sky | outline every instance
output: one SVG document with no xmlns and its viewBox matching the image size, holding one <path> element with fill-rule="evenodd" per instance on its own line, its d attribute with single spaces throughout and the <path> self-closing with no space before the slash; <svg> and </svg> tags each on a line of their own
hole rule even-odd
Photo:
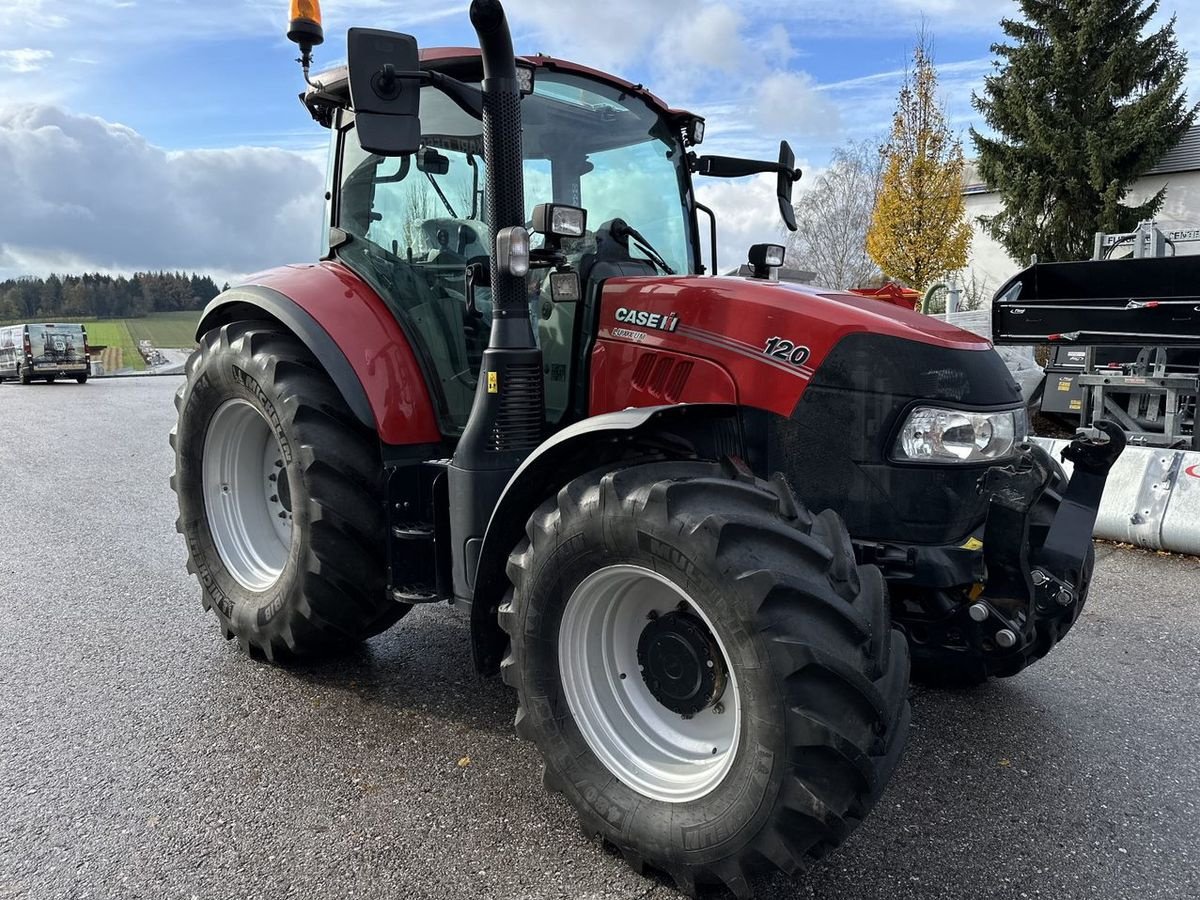
<svg viewBox="0 0 1200 900">
<path fill-rule="evenodd" d="M 286 39 L 287 0 L 0 0 L 0 278 L 71 271 L 199 270 L 223 280 L 281 263 L 313 260 L 318 253 L 327 132 L 311 120 L 296 98 L 303 86 L 294 48 Z M 511 0 L 506 4 L 518 53 L 542 52 L 586 63 L 648 86 L 674 106 L 691 109 L 708 119 L 704 152 L 775 158 L 780 138 L 790 140 L 809 179 L 826 163 L 833 148 L 846 140 L 883 140 L 906 62 L 922 24 L 933 39 L 943 98 L 951 125 L 968 143 L 967 128 L 980 122 L 969 101 L 992 65 L 991 44 L 1002 38 L 998 19 L 1019 14 L 1012 0 Z M 344 60 L 346 27 L 356 25 L 412 32 L 423 47 L 472 45 L 466 3 L 401 0 L 323 0 L 326 43 L 316 49 L 316 70 Z M 718 212 L 722 268 L 741 260 L 751 242 L 781 238 L 772 179 L 761 177 L 737 181 L 697 180 L 700 198 Z M 1200 17 L 1184 15 L 1177 26 L 1180 43 L 1200 70 Z M 1164 0 L 1159 20 L 1188 7 L 1197 0 Z M 1200 98 L 1200 71 L 1189 73 L 1189 96 Z"/>
</svg>

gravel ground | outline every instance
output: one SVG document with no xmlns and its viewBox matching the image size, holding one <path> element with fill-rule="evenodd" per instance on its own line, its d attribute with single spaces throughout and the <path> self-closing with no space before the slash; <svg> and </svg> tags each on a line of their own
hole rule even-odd
<svg viewBox="0 0 1200 900">
<path fill-rule="evenodd" d="M 566 802 L 542 790 L 537 753 L 512 736 L 513 697 L 502 684 L 473 674 L 464 620 L 446 609 L 421 609 L 348 659 L 286 671 L 249 660 L 224 641 L 202 609 L 176 533 L 167 442 L 177 377 L 0 389 L 0 897 L 224 898 L 676 898 L 668 884 L 634 876 L 616 856 L 581 838 Z M 796 883 L 774 878 L 759 886 L 765 898 L 1200 898 L 1200 561 L 1102 547 L 1091 601 L 1073 635 L 1044 662 L 1018 677 L 963 694 L 914 690 L 911 744 L 880 806 L 841 850 Z"/>
</svg>

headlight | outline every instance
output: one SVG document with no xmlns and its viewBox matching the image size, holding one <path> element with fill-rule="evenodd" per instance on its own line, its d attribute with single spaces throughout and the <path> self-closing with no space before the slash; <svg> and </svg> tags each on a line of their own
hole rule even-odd
<svg viewBox="0 0 1200 900">
<path fill-rule="evenodd" d="M 981 462 L 1001 459 L 1011 454 L 1015 446 L 1027 436 L 1027 420 L 1024 408 L 997 412 L 977 412 L 929 407 L 916 407 L 909 415 L 900 433 L 893 451 L 894 458 L 901 461 L 924 461 Z"/>
</svg>

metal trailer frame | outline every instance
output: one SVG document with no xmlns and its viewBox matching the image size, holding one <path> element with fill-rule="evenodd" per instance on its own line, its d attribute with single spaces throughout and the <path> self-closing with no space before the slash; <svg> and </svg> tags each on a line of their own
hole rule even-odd
<svg viewBox="0 0 1200 900">
<path fill-rule="evenodd" d="M 1200 241 L 1200 228 L 1165 231 L 1149 220 L 1128 234 L 1096 233 L 1094 259 L 1089 262 L 1036 264 L 1018 275 L 998 292 L 993 307 L 995 343 L 1075 344 L 1087 348 L 1083 369 L 1075 378 L 1083 394 L 1079 429 L 1093 438 L 1100 434 L 1095 424 L 1103 418 L 1118 422 L 1131 445 L 1182 449 L 1199 448 L 1200 365 L 1179 361 L 1179 351 L 1195 351 L 1200 340 L 1200 307 L 1200 257 L 1181 257 L 1178 263 L 1166 248 Z M 1117 347 L 1140 348 L 1135 362 L 1119 366 L 1097 364 L 1097 350 Z M 1108 259 L 1114 248 L 1130 243 L 1131 255 L 1116 261 Z"/>
<path fill-rule="evenodd" d="M 1095 362 L 1096 346 L 1088 346 L 1084 372 L 1077 378 L 1088 400 L 1081 414 L 1081 423 L 1095 433 L 1094 422 L 1110 416 L 1122 425 L 1130 443 L 1171 448 L 1200 448 L 1200 430 L 1197 426 L 1197 412 L 1200 401 L 1200 372 L 1173 371 L 1168 361 L 1168 349 L 1174 349 L 1174 344 L 1143 346 L 1130 374 L 1118 374 L 1098 369 Z M 1200 242 L 1200 228 L 1175 229 L 1166 233 L 1153 221 L 1143 221 L 1133 232 L 1116 234 L 1096 233 L 1093 259 L 1104 260 L 1117 247 L 1125 243 L 1132 243 L 1132 259 L 1166 258 L 1168 245 L 1174 254 L 1179 243 Z M 1185 434 L 1182 403 L 1192 408 L 1191 434 Z M 1163 432 L 1147 431 L 1138 421 L 1163 422 Z M 1112 396 L 1114 392 L 1127 396 L 1125 407 Z"/>
</svg>

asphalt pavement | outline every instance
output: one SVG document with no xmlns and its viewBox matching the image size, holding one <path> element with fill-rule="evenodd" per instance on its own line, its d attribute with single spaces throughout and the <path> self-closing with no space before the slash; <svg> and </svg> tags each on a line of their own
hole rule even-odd
<svg viewBox="0 0 1200 900">
<path fill-rule="evenodd" d="M 536 751 L 513 736 L 514 695 L 498 681 L 473 674 L 464 619 L 445 608 L 423 608 L 345 659 L 286 670 L 242 657 L 203 611 L 176 532 L 168 438 L 178 377 L 0 387 L 0 898 L 572 898 L 675 898 L 668 883 L 637 877 L 615 855 L 581 837 L 566 801 L 543 790 Z M 760 883 L 760 897 L 859 900 L 994 898 L 1200 898 L 1200 560 L 1102 547 L 1091 599 L 1074 632 L 1046 660 L 1020 676 L 969 692 L 914 691 L 911 743 L 879 807 L 840 850 L 795 883 L 778 877 Z"/>
</svg>

